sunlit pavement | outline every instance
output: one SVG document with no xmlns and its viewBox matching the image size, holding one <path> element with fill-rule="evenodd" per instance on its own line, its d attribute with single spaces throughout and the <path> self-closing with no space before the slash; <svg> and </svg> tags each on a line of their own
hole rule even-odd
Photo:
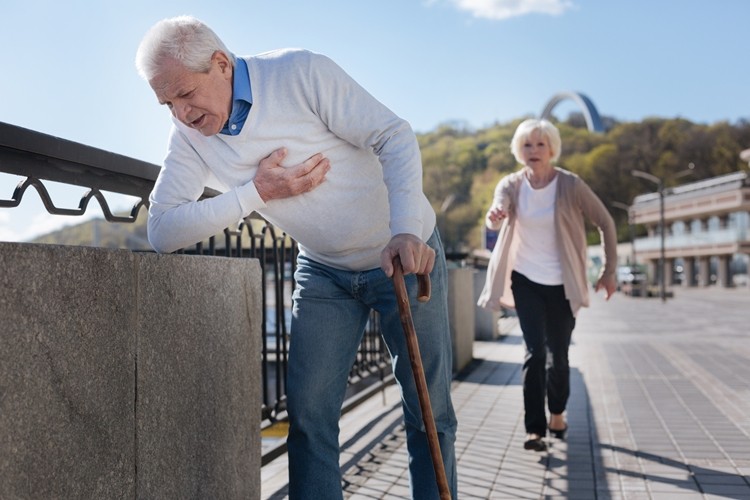
<svg viewBox="0 0 750 500">
<path fill-rule="evenodd" d="M 618 294 L 606 303 L 600 295 L 593 297 L 591 307 L 580 312 L 571 347 L 571 394 L 567 415 L 570 430 L 565 441 L 548 438 L 549 450 L 541 453 L 522 449 L 524 438 L 520 364 L 524 353 L 519 329 L 497 341 L 475 343 L 473 369 L 455 380 L 453 394 L 460 425 L 456 446 L 459 465 L 459 499 L 548 498 L 595 499 L 750 498 L 750 291 L 746 289 L 676 289 L 673 297 L 663 304 L 659 298 L 633 298 Z M 342 463 L 345 499 L 409 499 L 405 441 L 397 395 L 393 386 L 380 396 L 342 418 Z M 262 469 L 262 498 L 286 499 L 286 456 L 281 457 Z"/>
</svg>

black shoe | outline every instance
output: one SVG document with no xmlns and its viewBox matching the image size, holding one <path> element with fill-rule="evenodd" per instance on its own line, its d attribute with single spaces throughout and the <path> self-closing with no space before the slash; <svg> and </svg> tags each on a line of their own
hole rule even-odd
<svg viewBox="0 0 750 500">
<path fill-rule="evenodd" d="M 560 440 L 565 440 L 566 433 L 568 429 L 567 423 L 566 426 L 562 429 L 553 429 L 549 427 L 548 428 L 549 431 L 552 436 Z"/>
<path fill-rule="evenodd" d="M 538 437 L 534 438 L 527 439 L 524 443 L 524 449 L 531 450 L 539 452 L 544 451 L 548 448 L 545 442 L 542 437 Z"/>
</svg>

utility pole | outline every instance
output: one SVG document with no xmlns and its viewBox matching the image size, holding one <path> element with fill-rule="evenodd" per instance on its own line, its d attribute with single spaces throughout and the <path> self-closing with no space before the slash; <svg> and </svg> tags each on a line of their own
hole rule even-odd
<svg viewBox="0 0 750 500">
<path fill-rule="evenodd" d="M 659 273 L 660 295 L 662 302 L 666 302 L 666 286 L 665 263 L 665 213 L 664 200 L 665 192 L 664 179 L 640 170 L 634 169 L 631 172 L 633 176 L 645 179 L 656 184 L 659 197 L 660 209 L 660 220 L 659 224 L 660 232 L 660 254 L 658 267 Z M 688 164 L 688 169 L 678 173 L 671 178 L 676 179 L 692 173 L 695 166 L 692 162 Z"/>
</svg>

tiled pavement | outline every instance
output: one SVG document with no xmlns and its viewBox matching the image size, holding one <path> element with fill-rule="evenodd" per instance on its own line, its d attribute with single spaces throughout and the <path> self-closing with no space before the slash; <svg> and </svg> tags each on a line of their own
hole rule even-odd
<svg viewBox="0 0 750 500">
<path fill-rule="evenodd" d="M 540 453 L 522 450 L 524 436 L 520 376 L 523 347 L 518 329 L 499 341 L 475 343 L 473 369 L 454 382 L 453 396 L 459 420 L 457 443 L 460 499 L 562 498 L 581 499 L 694 499 L 713 498 L 750 499 L 750 290 L 676 290 L 675 297 L 663 304 L 659 299 L 631 298 L 618 294 L 607 304 L 600 295 L 593 297 L 593 306 L 580 312 L 571 347 L 571 394 L 567 414 L 570 429 L 566 442 L 550 439 L 549 451 Z M 404 436 L 395 389 L 390 387 L 382 397 L 376 397 L 342 419 L 342 468 L 345 480 L 344 497 L 354 499 L 409 499 Z M 285 455 L 263 468 L 262 498 L 286 499 Z"/>
</svg>

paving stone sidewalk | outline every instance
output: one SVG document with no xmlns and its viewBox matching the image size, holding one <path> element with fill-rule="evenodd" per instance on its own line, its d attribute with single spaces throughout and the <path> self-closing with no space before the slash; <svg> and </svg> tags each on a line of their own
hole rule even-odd
<svg viewBox="0 0 750 500">
<path fill-rule="evenodd" d="M 750 499 L 750 293 L 747 289 L 675 290 L 675 296 L 664 304 L 657 298 L 631 298 L 619 294 L 606 303 L 600 295 L 593 297 L 592 306 L 580 312 L 571 347 L 571 394 L 567 414 L 570 429 L 566 441 L 550 439 L 547 453 L 522 450 L 524 436 L 521 385 L 522 340 L 518 329 L 498 341 L 475 343 L 473 369 L 455 381 L 453 395 L 459 421 L 457 444 L 460 499 L 516 499 L 535 498 L 608 499 Z M 404 430 L 394 387 L 342 419 L 342 464 L 345 499 L 409 499 Z M 284 456 L 263 469 L 263 498 L 286 499 Z"/>
</svg>

